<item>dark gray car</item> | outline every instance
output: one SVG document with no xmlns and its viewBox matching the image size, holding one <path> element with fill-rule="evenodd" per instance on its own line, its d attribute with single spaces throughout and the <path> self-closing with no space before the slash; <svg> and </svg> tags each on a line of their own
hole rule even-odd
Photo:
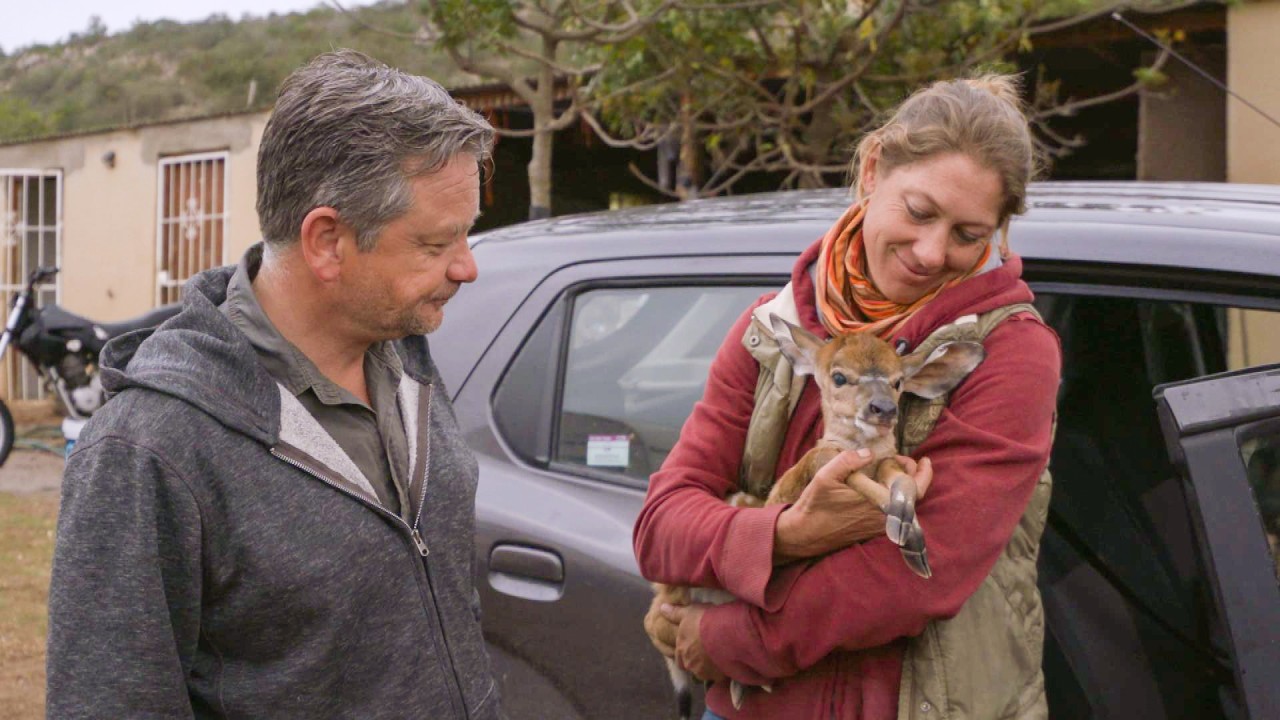
<svg viewBox="0 0 1280 720">
<path fill-rule="evenodd" d="M 1050 183 L 1034 187 L 1028 214 L 1014 222 L 1010 237 L 1043 314 L 1061 336 L 1064 357 L 1059 426 L 1051 463 L 1056 485 L 1039 565 L 1047 621 L 1044 663 L 1052 718 L 1280 718 L 1280 595 L 1274 546 L 1280 523 L 1280 366 L 1236 370 L 1280 356 L 1280 188 L 1210 184 Z M 476 568 L 486 631 L 511 718 L 666 718 L 676 711 L 663 664 L 641 629 L 651 592 L 632 556 L 631 532 L 650 474 L 660 466 L 703 386 L 709 364 L 731 323 L 761 294 L 785 284 L 795 257 L 834 223 L 849 200 L 843 191 L 777 193 L 559 218 L 488 232 L 472 240 L 482 279 L 456 296 L 430 346 L 454 398 L 459 421 L 480 460 Z"/>
</svg>

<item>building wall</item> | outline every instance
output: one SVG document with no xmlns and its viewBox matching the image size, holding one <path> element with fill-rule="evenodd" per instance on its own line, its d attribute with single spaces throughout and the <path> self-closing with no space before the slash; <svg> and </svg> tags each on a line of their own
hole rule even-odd
<svg viewBox="0 0 1280 720">
<path fill-rule="evenodd" d="M 73 312 L 104 321 L 124 320 L 152 308 L 156 299 L 158 170 L 161 158 L 210 151 L 227 151 L 228 194 L 226 208 L 224 260 L 232 262 L 259 236 L 255 207 L 256 189 L 255 173 L 257 148 L 268 114 L 258 113 L 158 125 L 0 147 L 0 168 L 61 169 L 63 174 L 61 305 Z M 104 160 L 112 152 L 113 164 Z"/>
<path fill-rule="evenodd" d="M 1280 84 L 1276 77 L 1276 40 L 1280 35 L 1280 0 L 1255 0 L 1230 7 L 1228 14 L 1228 83 L 1232 90 L 1275 118 L 1280 118 Z M 1280 183 L 1280 128 L 1234 98 L 1226 100 L 1228 139 L 1228 180 L 1232 182 L 1255 183 Z"/>
<path fill-rule="evenodd" d="M 1226 156 L 1225 93 L 1176 60 L 1170 60 L 1163 69 L 1169 81 L 1155 92 L 1143 92 L 1139 100 L 1137 171 L 1137 179 L 1155 181 L 1201 181 L 1220 182 L 1226 179 Z M 1222 77 L 1225 69 L 1225 48 L 1218 46 L 1192 46 L 1180 50 L 1214 77 Z M 1142 60 L 1148 65 L 1155 55 L 1149 52 Z"/>
<path fill-rule="evenodd" d="M 1253 0 L 1230 7 L 1228 11 L 1228 85 L 1235 92 L 1275 118 L 1280 118 L 1280 84 L 1276 77 L 1276 40 L 1280 35 L 1280 0 Z M 1280 128 L 1235 98 L 1228 98 L 1226 104 L 1228 149 L 1227 154 L 1227 178 L 1230 182 L 1280 184 Z M 1250 312 L 1243 314 L 1233 329 L 1232 364 L 1248 365 L 1280 361 L 1280 318 L 1273 313 Z"/>
</svg>

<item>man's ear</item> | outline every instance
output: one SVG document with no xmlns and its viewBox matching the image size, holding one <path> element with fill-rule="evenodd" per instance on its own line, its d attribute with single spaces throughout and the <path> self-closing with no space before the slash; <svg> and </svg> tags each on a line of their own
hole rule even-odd
<svg viewBox="0 0 1280 720">
<path fill-rule="evenodd" d="M 825 343 L 816 336 L 801 327 L 796 326 L 774 314 L 770 314 L 770 322 L 781 352 L 792 364 L 794 372 L 798 375 L 815 375 L 817 352 Z"/>
<path fill-rule="evenodd" d="M 342 263 L 345 255 L 355 250 L 353 232 L 349 226 L 342 222 L 337 210 L 331 207 L 322 206 L 313 209 L 305 216 L 301 225 L 299 247 L 305 260 L 315 277 L 323 282 L 331 282 L 339 277 Z M 345 238 L 352 242 L 344 242 Z"/>
<path fill-rule="evenodd" d="M 985 359 L 985 350 L 980 343 L 967 341 L 944 342 L 925 357 L 916 352 L 903 358 L 905 382 L 903 390 L 926 399 L 933 399 L 951 391 Z"/>
</svg>

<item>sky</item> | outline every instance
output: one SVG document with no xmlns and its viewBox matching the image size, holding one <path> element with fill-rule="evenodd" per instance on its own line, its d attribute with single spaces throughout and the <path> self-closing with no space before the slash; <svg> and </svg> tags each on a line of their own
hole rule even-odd
<svg viewBox="0 0 1280 720">
<path fill-rule="evenodd" d="M 235 20 L 247 13 L 257 16 L 306 10 L 321 4 L 322 0 L 35 0 L 0 0 L 0 47 L 8 54 L 19 48 L 35 44 L 49 44 L 64 39 L 73 32 L 82 33 L 88 27 L 91 16 L 98 15 L 111 33 L 129 29 L 136 20 L 154 21 L 162 18 L 185 22 L 203 19 L 214 13 L 224 13 Z M 348 0 L 341 3 L 344 8 L 372 4 L 373 0 Z"/>
</svg>

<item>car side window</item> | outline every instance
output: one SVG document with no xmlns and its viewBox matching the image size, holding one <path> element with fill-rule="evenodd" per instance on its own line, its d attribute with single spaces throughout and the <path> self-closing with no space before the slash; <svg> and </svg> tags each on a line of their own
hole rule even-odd
<svg viewBox="0 0 1280 720">
<path fill-rule="evenodd" d="M 1259 513 L 1277 575 L 1280 581 L 1280 433 L 1274 432 L 1269 434 L 1245 440 L 1240 444 L 1240 450 L 1246 469 L 1246 473 Z"/>
<path fill-rule="evenodd" d="M 1233 335 L 1230 312 L 1221 307 L 1180 301 L 1041 293 L 1036 305 L 1063 342 L 1063 379 L 1059 394 L 1059 424 L 1050 463 L 1055 485 L 1040 560 L 1040 581 L 1047 617 L 1045 660 L 1047 690 L 1055 717 L 1137 716 L 1214 718 L 1231 715 L 1224 703 L 1231 682 L 1212 606 L 1209 581 L 1197 546 L 1187 496 L 1165 447 L 1152 394 L 1155 385 L 1227 370 Z M 1168 712 L 1147 712 L 1160 705 Z"/>
<path fill-rule="evenodd" d="M 574 296 L 572 303 L 551 460 L 597 472 L 616 473 L 642 481 L 659 468 L 674 444 L 695 402 L 701 397 L 710 366 L 730 327 L 768 287 L 710 285 L 702 286 L 668 286 L 589 289 Z"/>
</svg>

